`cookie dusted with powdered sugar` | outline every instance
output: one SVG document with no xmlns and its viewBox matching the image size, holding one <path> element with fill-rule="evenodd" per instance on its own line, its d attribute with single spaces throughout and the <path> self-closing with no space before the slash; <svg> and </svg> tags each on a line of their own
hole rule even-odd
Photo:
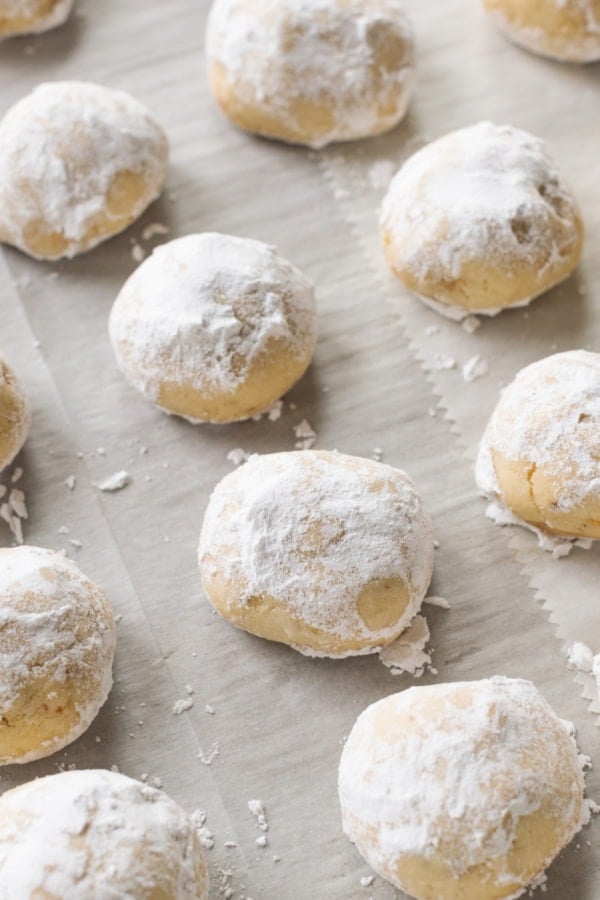
<svg viewBox="0 0 600 900">
<path fill-rule="evenodd" d="M 112 610 L 104 593 L 80 571 L 74 563 L 59 553 L 31 546 L 0 550 L 0 765 L 26 762 L 48 756 L 72 742 L 87 729 L 106 700 L 112 685 L 112 667 L 115 645 L 115 623 Z"/>
<path fill-rule="evenodd" d="M 168 160 L 167 137 L 142 104 L 126 93 L 86 82 L 54 82 L 41 85 L 11 108 L 0 122 L 0 240 L 40 260 L 75 256 L 92 248 L 129 226 L 162 191 Z"/>
<path fill-rule="evenodd" d="M 504 390 L 487 426 L 480 445 L 476 468 L 476 480 L 481 493 L 493 502 L 500 514 L 495 516 L 501 524 L 523 524 L 538 532 L 545 549 L 555 549 L 552 543 L 543 540 L 544 536 L 570 539 L 585 538 L 600 540 L 600 354 L 578 350 L 551 355 L 522 369 Z"/>
<path fill-rule="evenodd" d="M 392 270 L 410 291 L 442 314 L 459 319 L 474 313 L 493 315 L 508 307 L 522 306 L 568 277 L 578 264 L 582 251 L 584 230 L 577 203 L 540 139 L 518 129 L 484 122 L 446 135 L 411 156 L 394 178 L 383 201 L 380 223 L 384 253 Z"/>
<path fill-rule="evenodd" d="M 20 35 L 41 33 L 47 31 L 63 24 L 69 16 L 73 7 L 74 0 L 0 0 L 0 39 Z"/>
<path fill-rule="evenodd" d="M 340 657 L 374 652 L 395 639 L 406 628 L 421 606 L 431 578 L 433 562 L 433 539 L 430 519 L 411 479 L 402 471 L 374 461 L 327 451 L 305 451 L 256 456 L 221 480 L 213 492 L 204 517 L 199 548 L 200 569 L 205 593 L 218 612 L 233 624 L 259 636 L 290 645 L 306 655 Z"/>
<path fill-rule="evenodd" d="M 93 898 L 119 898 L 169 900 L 208 900 L 208 875 L 201 847 L 190 816 L 163 792 L 115 772 L 100 770 L 66 771 L 41 778 L 4 793 L 0 799 L 0 897 L 27 900 L 38 898 L 61 898 L 65 900 L 89 900 Z"/>
<path fill-rule="evenodd" d="M 254 240 L 215 233 L 184 236 L 161 246 L 128 279 L 115 302 L 110 317 L 109 330 L 117 361 L 127 380 L 158 408 L 196 422 L 222 423 L 246 419 L 267 409 L 302 376 L 312 360 L 316 342 L 316 318 L 314 288 L 305 275 L 280 255 L 275 247 Z"/>
<path fill-rule="evenodd" d="M 600 60 L 600 0 L 482 0 L 497 28 L 513 42 L 534 53 L 566 62 L 587 63 Z"/>
<path fill-rule="evenodd" d="M 22 448 L 28 435 L 30 426 L 30 411 L 29 402 L 24 390 L 11 368 L 0 358 L 0 471 L 7 467 Z"/>
<path fill-rule="evenodd" d="M 414 83 L 414 41 L 412 28 L 399 0 L 256 0 L 250 4 L 241 0 L 215 0 L 210 13 L 207 31 L 207 54 L 210 85 L 218 106 L 237 127 L 263 136 L 319 148 L 333 142 L 369 137 L 392 129 L 405 116 Z"/>
<path fill-rule="evenodd" d="M 496 677 L 479 681 L 415 687 L 373 703 L 359 716 L 344 747 L 339 768 L 339 791 L 344 831 L 374 871 L 417 900 L 507 900 L 521 896 L 576 834 L 589 814 L 583 794 L 584 782 L 576 745 L 564 722 L 558 718 L 530 681 Z"/>
</svg>

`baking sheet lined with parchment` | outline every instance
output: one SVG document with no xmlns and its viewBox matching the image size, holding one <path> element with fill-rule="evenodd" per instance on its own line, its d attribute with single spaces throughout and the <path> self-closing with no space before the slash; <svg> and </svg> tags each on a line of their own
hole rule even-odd
<svg viewBox="0 0 600 900">
<path fill-rule="evenodd" d="M 449 599 L 451 611 L 426 606 L 438 676 L 425 675 L 421 681 L 468 679 L 503 674 L 531 678 L 560 715 L 576 722 L 582 749 L 600 763 L 600 738 L 563 655 L 555 630 L 529 583 L 533 571 L 514 557 L 505 533 L 485 521 L 464 449 L 472 435 L 452 408 L 459 436 L 441 414 L 428 414 L 438 401 L 420 364 L 419 322 L 396 309 L 376 263 L 374 205 L 381 190 L 370 161 L 391 156 L 392 144 L 364 144 L 319 155 L 238 134 L 215 112 L 204 80 L 203 33 L 208 2 L 79 1 L 80 16 L 52 36 L 3 44 L 0 56 L 0 111 L 41 80 L 82 77 L 129 91 L 147 104 L 168 131 L 173 159 L 165 195 L 134 228 L 82 258 L 58 264 L 40 264 L 6 248 L 0 270 L 0 349 L 21 376 L 34 401 L 33 429 L 20 460 L 30 516 L 25 525 L 27 542 L 66 550 L 106 589 L 119 615 L 115 689 L 90 731 L 65 752 L 36 764 L 4 769 L 0 786 L 6 788 L 64 765 L 117 767 L 128 775 L 159 777 L 165 789 L 189 810 L 205 809 L 216 847 L 207 852 L 212 876 L 211 898 L 221 898 L 230 884 L 235 898 L 353 900 L 402 896 L 379 878 L 367 889 L 359 881 L 370 872 L 341 832 L 336 791 L 337 764 L 343 740 L 360 710 L 375 699 L 413 684 L 411 677 L 394 678 L 374 656 L 341 661 L 315 660 L 240 632 L 213 614 L 200 589 L 195 550 L 202 516 L 212 486 L 232 467 L 226 456 L 234 447 L 257 453 L 294 448 L 294 427 L 306 418 L 317 434 L 316 446 L 367 456 L 380 447 L 386 462 L 407 469 L 419 486 L 433 517 L 439 547 L 432 591 Z M 317 283 L 320 337 L 314 366 L 285 400 L 281 418 L 224 427 L 194 427 L 153 410 L 125 383 L 116 368 L 106 332 L 109 308 L 123 281 L 133 269 L 132 240 L 149 251 L 143 230 L 155 221 L 169 226 L 171 238 L 194 231 L 219 230 L 273 242 Z M 423 34 L 423 7 L 413 2 L 421 46 L 430 39 L 439 52 L 421 50 L 422 83 L 412 115 L 418 115 L 429 91 L 464 110 L 460 125 L 481 114 L 472 97 L 472 72 L 461 64 L 466 48 L 447 39 L 470 3 L 429 3 L 431 35 Z M 551 868 L 546 896 L 555 900 L 590 900 L 600 895 L 600 831 L 594 822 Z M 470 337 L 412 303 L 423 324 L 440 324 L 440 330 L 422 345 L 463 359 L 477 340 L 502 341 L 503 316 Z M 502 374 L 486 345 L 492 368 L 485 381 L 455 385 L 470 409 Z M 264 801 L 269 827 L 267 848 L 256 847 L 257 827 L 247 805 L 250 798 Z M 117 494 L 100 494 L 92 484 L 124 468 L 132 482 Z M 171 711 L 176 700 L 193 696 L 194 706 L 179 716 Z M 400 157 L 407 131 L 388 137 Z M 587 779 L 592 796 L 598 794 L 599 778 L 594 770 Z M 496 344 L 498 366 L 507 365 L 501 343 Z M 348 198 L 347 188 L 354 180 L 364 186 Z M 63 483 L 72 474 L 78 479 L 73 491 Z M 583 553 L 553 565 L 575 564 Z M 560 297 L 542 301 L 558 310 Z M 494 53 L 517 53 L 500 44 Z M 338 172 L 346 153 L 348 170 Z"/>
</svg>

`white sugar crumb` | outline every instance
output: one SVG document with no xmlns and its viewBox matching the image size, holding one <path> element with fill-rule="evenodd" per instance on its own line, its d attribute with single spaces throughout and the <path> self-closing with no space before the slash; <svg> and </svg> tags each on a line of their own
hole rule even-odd
<svg viewBox="0 0 600 900">
<path fill-rule="evenodd" d="M 434 356 L 434 359 L 432 364 L 432 368 L 439 370 L 447 370 L 452 369 L 456 367 L 456 362 L 455 358 L 446 354 L 440 353 Z"/>
<path fill-rule="evenodd" d="M 426 596 L 423 602 L 428 604 L 434 606 L 444 609 L 451 609 L 449 602 L 444 598 L 440 596 Z"/>
<path fill-rule="evenodd" d="M 156 222 L 145 227 L 142 233 L 142 239 L 147 242 L 158 236 L 168 235 L 170 233 L 170 229 L 162 223 Z"/>
<path fill-rule="evenodd" d="M 178 716 L 192 708 L 194 704 L 194 699 L 190 696 L 186 697 L 188 698 L 178 700 L 173 704 L 172 711 L 173 714 Z"/>
<path fill-rule="evenodd" d="M 295 448 L 301 450 L 311 449 L 316 441 L 317 436 L 307 419 L 303 419 L 300 423 L 293 427 L 294 434 L 296 438 Z"/>
<path fill-rule="evenodd" d="M 263 832 L 268 831 L 268 823 L 266 817 L 266 812 L 264 804 L 261 800 L 255 800 L 248 800 L 248 808 L 250 812 L 256 819 L 257 827 Z"/>
<path fill-rule="evenodd" d="M 363 888 L 369 887 L 373 884 L 375 879 L 373 875 L 368 875 L 370 876 L 364 876 L 360 878 L 360 883 L 361 887 L 365 887 Z"/>
<path fill-rule="evenodd" d="M 137 263 L 141 263 L 145 258 L 146 254 L 142 246 L 138 243 L 134 243 L 131 249 L 131 255 L 133 260 Z"/>
<path fill-rule="evenodd" d="M 116 492 L 126 487 L 130 483 L 131 479 L 129 475 L 124 469 L 109 476 L 102 481 L 93 485 L 101 491 L 106 492 Z"/>
<path fill-rule="evenodd" d="M 214 715 L 215 714 L 215 710 L 214 709 L 210 704 L 206 704 L 205 707 L 205 712 L 210 715 Z"/>
<path fill-rule="evenodd" d="M 214 761 L 220 754 L 220 745 L 218 742 L 214 742 L 206 753 L 201 749 L 198 754 L 198 759 L 205 765 L 211 765 Z"/>
<path fill-rule="evenodd" d="M 265 416 L 269 421 L 273 422 L 277 421 L 281 418 L 283 406 L 283 400 L 276 400 L 269 408 L 251 417 L 253 421 L 259 421 Z"/>
<path fill-rule="evenodd" d="M 438 549 L 440 548 L 440 544 L 439 540 L 435 539 L 434 538 L 433 545 L 434 549 Z"/>
<path fill-rule="evenodd" d="M 81 549 L 83 545 L 81 541 L 76 539 L 69 539 L 69 544 L 73 546 L 76 549 Z"/>
<path fill-rule="evenodd" d="M 594 655 L 591 649 L 585 644 L 581 642 L 575 642 L 572 646 L 568 656 L 568 663 L 569 667 L 585 673 L 592 673 L 594 665 Z"/>
<path fill-rule="evenodd" d="M 424 328 L 426 336 L 431 336 L 439 332 L 439 326 L 435 325 L 429 325 Z"/>
<path fill-rule="evenodd" d="M 463 319 L 460 326 L 463 330 L 469 334 L 473 334 L 481 325 L 481 320 L 475 316 L 468 316 Z"/>
<path fill-rule="evenodd" d="M 23 469 L 20 467 L 16 467 L 12 474 L 11 479 L 11 483 L 16 484 L 21 478 L 23 474 Z"/>
<path fill-rule="evenodd" d="M 536 889 L 540 889 L 542 893 L 545 893 L 547 889 L 547 876 L 545 872 L 541 872 L 528 886 L 528 893 L 531 897 Z"/>
<path fill-rule="evenodd" d="M 263 834 L 256 838 L 255 841 L 256 845 L 262 848 L 266 847 L 268 843 L 267 837 Z"/>
<path fill-rule="evenodd" d="M 383 451 L 380 447 L 375 447 L 372 451 L 372 459 L 378 462 L 381 462 L 383 458 Z"/>
<path fill-rule="evenodd" d="M 423 615 L 417 614 L 409 626 L 396 640 L 379 650 L 379 657 L 382 663 L 391 670 L 392 675 L 409 674 L 419 677 L 424 673 L 426 667 L 431 664 L 431 655 L 424 649 L 430 638 L 430 631 L 426 620 Z"/>
<path fill-rule="evenodd" d="M 8 501 L 13 513 L 21 519 L 28 519 L 28 513 L 25 500 L 25 495 L 23 491 L 17 488 L 13 488 L 10 493 Z"/>
<path fill-rule="evenodd" d="M 385 190 L 389 185 L 397 169 L 397 165 L 392 160 L 383 159 L 375 162 L 369 167 L 368 174 L 369 184 L 375 189 Z"/>
<path fill-rule="evenodd" d="M 479 355 L 476 354 L 464 363 L 462 367 L 462 373 L 463 377 L 466 382 L 472 382 L 486 375 L 489 370 L 489 364 L 487 360 Z"/>
<path fill-rule="evenodd" d="M 203 849 L 208 850 L 212 850 L 215 845 L 215 836 L 205 824 L 207 817 L 206 811 L 197 810 L 191 814 L 192 825 Z"/>
<path fill-rule="evenodd" d="M 233 841 L 229 840 L 224 842 L 224 847 L 228 849 L 236 848 L 237 847 L 237 843 Z"/>
<path fill-rule="evenodd" d="M 76 476 L 72 475 L 69 475 L 64 481 L 65 486 L 70 490 L 73 491 L 76 485 Z"/>
<path fill-rule="evenodd" d="M 249 458 L 250 454 L 241 448 L 238 447 L 233 449 L 227 453 L 226 457 L 233 465 L 237 467 L 241 465 L 246 462 Z"/>
</svg>

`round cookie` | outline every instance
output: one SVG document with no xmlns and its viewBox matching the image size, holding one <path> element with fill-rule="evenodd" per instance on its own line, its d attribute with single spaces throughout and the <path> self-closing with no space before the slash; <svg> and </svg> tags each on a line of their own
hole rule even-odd
<svg viewBox="0 0 600 900">
<path fill-rule="evenodd" d="M 25 443 L 30 427 L 30 412 L 28 399 L 22 387 L 10 367 L 0 358 L 0 471 L 6 468 L 13 460 Z"/>
<path fill-rule="evenodd" d="M 141 103 L 125 93 L 90 83 L 72 81 L 42 84 L 8 110 L 0 122 L 0 240 L 38 259 L 69 258 L 89 250 L 132 224 L 161 192 L 166 174 L 169 151 L 166 136 Z"/>
<path fill-rule="evenodd" d="M 0 40 L 9 37 L 20 35 L 41 33 L 61 25 L 66 21 L 70 14 L 75 0 L 0 0 Z"/>
<path fill-rule="evenodd" d="M 576 199 L 555 168 L 540 139 L 514 128 L 484 122 L 450 133 L 420 150 L 404 164 L 391 183 L 381 209 L 381 233 L 384 252 L 391 269 L 411 292 L 443 314 L 459 319 L 472 313 L 494 315 L 505 308 L 524 305 L 568 277 L 580 261 L 584 231 Z"/>
<path fill-rule="evenodd" d="M 112 685 L 112 664 L 115 646 L 115 624 L 112 610 L 103 592 L 83 574 L 73 562 L 59 553 L 31 546 L 23 546 L 12 549 L 0 549 L 0 765 L 23 763 L 50 755 L 73 741 L 87 729 L 106 700 Z"/>
<path fill-rule="evenodd" d="M 575 741 L 530 681 L 495 677 L 487 680 L 414 687 L 374 703 L 359 716 L 344 747 L 339 768 L 339 791 L 344 831 L 374 871 L 417 900 L 507 900 L 521 895 L 580 829 L 584 818 L 583 778 Z"/>
<path fill-rule="evenodd" d="M 213 492 L 204 517 L 199 546 L 199 560 L 204 590 L 217 612 L 237 626 L 259 636 L 288 644 L 305 655 L 339 657 L 373 652 L 397 638 L 419 610 L 431 578 L 433 562 L 432 524 L 412 481 L 402 471 L 373 461 L 332 452 L 308 450 L 252 456 L 247 463 L 222 479 Z"/>
<path fill-rule="evenodd" d="M 600 60 L 600 0 L 483 0 L 484 4 L 499 30 L 513 42 L 534 53 L 567 62 L 586 63 Z"/>
<path fill-rule="evenodd" d="M 600 539 L 600 354 L 579 350 L 555 354 L 525 367 L 503 391 L 482 438 L 476 466 L 476 482 L 482 494 L 509 510 L 515 520 L 549 536 Z"/>
<path fill-rule="evenodd" d="M 271 246 L 254 240 L 213 233 L 188 235 L 158 247 L 128 279 L 117 298 L 110 315 L 109 331 L 118 364 L 128 381 L 158 408 L 196 422 L 224 423 L 245 419 L 266 410 L 302 376 L 312 360 L 316 342 L 315 294 L 310 281 Z"/>
<path fill-rule="evenodd" d="M 376 135 L 394 128 L 405 115 L 414 83 L 414 33 L 399 0 L 255 0 L 251 5 L 241 0 L 214 0 L 208 21 L 207 52 L 210 86 L 218 106 L 237 127 L 263 136 L 318 148 L 333 142 L 352 140 Z"/>
<path fill-rule="evenodd" d="M 73 770 L 37 779 L 4 793 L 0 798 L 0 896 L 27 900 L 38 898 L 62 898 L 70 900 L 87 900 L 91 898 L 135 898 L 141 900 L 208 900 L 208 877 L 201 847 L 191 818 L 163 792 L 118 773 L 102 770 Z"/>
</svg>

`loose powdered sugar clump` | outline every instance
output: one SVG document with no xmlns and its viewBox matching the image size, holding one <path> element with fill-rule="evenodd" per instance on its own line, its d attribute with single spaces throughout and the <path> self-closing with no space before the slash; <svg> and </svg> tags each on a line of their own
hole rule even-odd
<svg viewBox="0 0 600 900">
<path fill-rule="evenodd" d="M 123 173 L 132 173 L 143 177 L 147 188 L 138 208 L 131 211 L 133 220 L 159 194 L 163 183 L 168 153 L 166 137 L 144 106 L 128 94 L 91 83 L 73 81 L 42 84 L 8 111 L 0 123 L 0 238 L 30 253 L 28 231 L 42 227 L 44 232 L 62 235 L 69 245 L 64 255 L 70 256 L 94 246 L 109 235 L 106 230 L 90 236 L 86 233 L 93 219 L 100 214 L 111 215 L 106 205 L 107 194 L 116 177 Z"/>
<path fill-rule="evenodd" d="M 114 772 L 99 770 L 65 772 L 36 780 L 4 794 L 0 799 L 0 895 L 15 897 L 51 896 L 78 900 L 91 897 L 135 897 L 154 895 L 153 887 L 162 896 L 176 896 L 182 900 L 207 900 L 208 882 L 202 854 L 191 817 L 161 791 Z"/>
<path fill-rule="evenodd" d="M 215 233 L 205 233 L 184 237 L 159 246 L 127 281 L 113 307 L 110 318 L 110 334 L 120 367 L 130 382 L 154 403 L 158 404 L 161 382 L 173 382 L 190 387 L 207 395 L 232 393 L 245 382 L 252 366 L 276 342 L 285 346 L 292 357 L 300 359 L 313 350 L 316 339 L 315 297 L 311 283 L 300 271 L 281 256 L 274 247 L 257 241 Z"/>
<path fill-rule="evenodd" d="M 334 0 L 256 0 L 252 5 L 234 0 L 216 0 L 212 7 L 207 28 L 207 55 L 210 64 L 222 67 L 239 105 L 268 112 L 266 117 L 312 147 L 321 147 L 331 142 L 355 139 L 392 128 L 406 112 L 414 80 L 414 40 L 411 26 L 398 0 L 348 0 L 342 4 Z M 321 119 L 326 121 L 312 139 L 303 140 L 304 123 L 301 115 L 311 104 L 321 109 Z"/>
<path fill-rule="evenodd" d="M 430 520 L 412 481 L 401 471 L 376 462 L 323 451 L 308 450 L 251 457 L 245 465 L 225 477 L 214 490 L 204 518 L 199 550 L 204 585 L 213 579 L 222 579 L 232 588 L 229 604 L 245 606 L 254 597 L 274 598 L 296 619 L 344 640 L 377 640 L 380 647 L 394 639 L 418 611 L 430 580 L 433 563 L 433 539 Z M 372 631 L 358 613 L 357 600 L 367 586 L 382 579 L 397 579 L 407 585 L 408 603 L 398 622 Z M 314 654 L 308 647 L 295 647 L 302 652 Z M 372 646 L 365 653 L 378 649 Z"/>
<path fill-rule="evenodd" d="M 500 516 L 505 505 L 494 465 L 494 454 L 499 454 L 510 461 L 519 462 L 532 473 L 539 468 L 555 487 L 559 511 L 569 511 L 586 504 L 600 507 L 600 355 L 581 350 L 552 355 L 519 371 L 513 382 L 503 391 L 482 438 L 476 465 L 476 482 L 482 494 L 492 501 Z M 556 540 L 516 518 L 508 509 L 507 517 L 498 524 L 520 523 L 532 528 L 550 541 L 546 549 L 555 549 Z M 587 546 L 579 539 L 579 546 Z"/>
</svg>

